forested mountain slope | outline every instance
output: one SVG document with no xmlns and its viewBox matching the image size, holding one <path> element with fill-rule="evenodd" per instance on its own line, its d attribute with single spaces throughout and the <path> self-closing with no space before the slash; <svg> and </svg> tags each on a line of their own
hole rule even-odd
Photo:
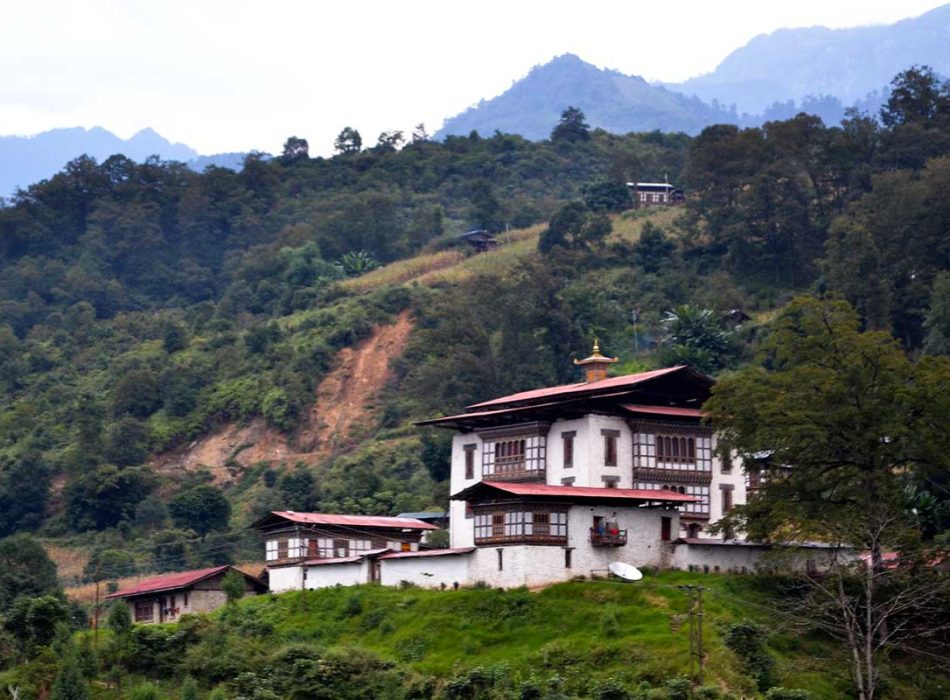
<svg viewBox="0 0 950 700">
<path fill-rule="evenodd" d="M 684 360 L 714 374 L 752 359 L 761 332 L 755 321 L 736 332 L 721 318 L 736 308 L 761 319 L 799 290 L 836 292 L 854 304 L 869 327 L 891 329 L 912 352 L 947 352 L 948 186 L 950 175 L 947 87 L 926 73 L 904 74 L 880 125 L 862 117 L 832 128 L 805 116 L 755 129 L 716 125 L 696 137 L 592 132 L 577 111 L 567 111 L 549 139 L 536 144 L 513 135 L 448 137 L 443 144 L 419 140 L 399 150 L 388 143 L 326 159 L 309 157 L 296 141 L 270 163 L 251 156 L 241 172 L 212 168 L 200 175 L 177 163 L 78 159 L 53 178 L 26 190 L 0 212 L 0 535 L 31 531 L 92 556 L 85 577 L 187 567 L 260 556 L 256 537 L 243 528 L 270 508 L 390 513 L 444 505 L 447 494 L 447 436 L 414 428 L 411 421 L 511 391 L 574 380 L 570 360 L 588 351 L 593 336 L 622 360 L 619 371 Z M 632 211 L 624 181 L 659 179 L 666 173 L 690 192 L 685 209 Z M 472 256 L 455 237 L 472 226 L 500 232 L 497 251 Z"/>
<path fill-rule="evenodd" d="M 449 135 L 466 135 L 474 130 L 487 134 L 497 131 L 519 134 L 534 141 L 548 137 L 552 123 L 567 105 L 576 105 L 584 111 L 593 127 L 616 133 L 639 132 L 657 130 L 695 134 L 710 123 L 737 122 L 737 115 L 683 94 L 647 83 L 643 78 L 597 68 L 572 54 L 565 54 L 537 67 L 501 95 L 481 102 L 446 121 L 435 137 L 439 138 Z"/>
</svg>

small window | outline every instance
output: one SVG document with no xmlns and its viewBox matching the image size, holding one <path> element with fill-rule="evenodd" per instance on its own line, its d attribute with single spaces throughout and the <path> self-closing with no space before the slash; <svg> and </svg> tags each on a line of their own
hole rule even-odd
<svg viewBox="0 0 950 700">
<path fill-rule="evenodd" d="M 731 446 L 726 442 L 720 442 L 718 446 L 718 450 L 720 458 L 721 468 L 721 472 L 724 474 L 728 474 L 732 473 L 733 466 L 732 459 L 732 453 Z"/>
<path fill-rule="evenodd" d="M 664 515 L 661 519 L 661 541 L 670 541 L 671 537 L 671 529 L 672 519 Z"/>
<path fill-rule="evenodd" d="M 605 466 L 617 466 L 617 440 L 619 436 L 619 431 L 613 430 L 603 430 L 602 433 L 604 437 L 604 462 Z"/>
<path fill-rule="evenodd" d="M 730 488 L 722 488 L 722 512 L 724 516 L 727 513 L 732 509 L 733 505 L 733 490 Z"/>
<path fill-rule="evenodd" d="M 136 602 L 134 616 L 136 623 L 145 622 L 150 622 L 153 620 L 154 608 L 153 604 L 150 600 L 146 602 Z"/>
<path fill-rule="evenodd" d="M 563 464 L 564 468 L 573 468 L 574 446 L 574 441 L 575 431 L 562 433 L 563 445 Z"/>
<path fill-rule="evenodd" d="M 411 543 L 407 542 L 402 542 L 400 546 L 400 551 L 404 552 L 408 552 L 412 551 Z"/>
<path fill-rule="evenodd" d="M 380 539 L 375 539 L 371 541 L 371 548 L 375 550 L 388 548 L 387 541 Z"/>
<path fill-rule="evenodd" d="M 288 542 L 287 538 L 281 538 L 277 540 L 277 559 L 284 559 L 288 558 Z"/>
<path fill-rule="evenodd" d="M 476 444 L 464 445 L 465 459 L 465 479 L 469 480 L 474 478 L 475 458 L 475 454 Z"/>
<path fill-rule="evenodd" d="M 565 568 L 569 569 L 572 568 L 572 548 L 565 548 Z"/>
<path fill-rule="evenodd" d="M 496 537 L 500 537 L 505 535 L 505 513 L 492 513 L 492 535 Z"/>
<path fill-rule="evenodd" d="M 349 556 L 349 539 L 335 539 L 333 542 L 334 557 L 344 558 Z"/>
<path fill-rule="evenodd" d="M 186 591 L 183 595 L 183 607 L 187 608 L 189 604 L 189 595 Z"/>
<path fill-rule="evenodd" d="M 503 571 L 503 549 L 498 548 L 497 551 L 498 571 Z"/>
</svg>

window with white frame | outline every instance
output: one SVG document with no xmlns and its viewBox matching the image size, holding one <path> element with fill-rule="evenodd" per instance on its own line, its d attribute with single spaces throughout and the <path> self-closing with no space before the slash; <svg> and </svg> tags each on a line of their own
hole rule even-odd
<svg viewBox="0 0 950 700">
<path fill-rule="evenodd" d="M 567 540 L 567 513 L 562 511 L 532 510 L 507 510 L 501 511 L 475 513 L 475 543 L 486 542 L 510 541 Z"/>
<path fill-rule="evenodd" d="M 711 472 L 712 459 L 712 436 L 651 432 L 637 432 L 634 436 L 634 468 Z"/>
</svg>

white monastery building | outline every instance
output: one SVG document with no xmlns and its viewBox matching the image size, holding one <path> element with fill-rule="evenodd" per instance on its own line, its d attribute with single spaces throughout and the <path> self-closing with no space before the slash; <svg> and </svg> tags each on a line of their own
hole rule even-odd
<svg viewBox="0 0 950 700">
<path fill-rule="evenodd" d="M 443 587 L 483 583 L 502 587 L 539 585 L 605 572 L 610 564 L 620 562 L 638 567 L 696 567 L 718 571 L 751 569 L 767 546 L 711 536 L 707 529 L 753 490 L 733 454 L 703 421 L 700 408 L 708 397 L 714 380 L 690 367 L 678 366 L 608 379 L 606 368 L 617 360 L 602 356 L 596 343 L 591 356 L 574 363 L 584 368 L 584 382 L 521 392 L 469 406 L 464 413 L 424 421 L 418 424 L 454 430 L 451 470 L 450 545 L 449 549 L 426 549 L 424 535 L 435 527 L 418 519 L 286 512 L 273 512 L 255 525 L 265 532 L 270 589 L 276 591 L 371 582 Z"/>
</svg>

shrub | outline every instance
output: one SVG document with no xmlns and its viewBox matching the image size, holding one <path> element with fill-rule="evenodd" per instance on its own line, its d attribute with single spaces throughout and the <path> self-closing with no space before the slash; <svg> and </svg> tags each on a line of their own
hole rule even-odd
<svg viewBox="0 0 950 700">
<path fill-rule="evenodd" d="M 151 683 L 147 682 L 132 689 L 129 695 L 129 700 L 163 700 L 163 695 L 157 686 Z"/>
<path fill-rule="evenodd" d="M 610 605 L 603 608 L 600 615 L 600 622 L 601 634 L 606 638 L 615 638 L 620 635 L 621 630 L 620 615 L 618 608 L 614 605 Z"/>
<path fill-rule="evenodd" d="M 766 700 L 810 700 L 811 696 L 809 692 L 801 689 L 791 689 L 780 687 L 773 687 L 768 690 L 765 696 Z"/>
<path fill-rule="evenodd" d="M 747 671 L 755 680 L 758 688 L 763 691 L 774 685 L 774 661 L 767 651 L 765 645 L 765 630 L 755 625 L 744 623 L 738 623 L 730 626 L 727 630 L 724 641 L 727 647 L 737 654 L 742 661 Z"/>
</svg>

